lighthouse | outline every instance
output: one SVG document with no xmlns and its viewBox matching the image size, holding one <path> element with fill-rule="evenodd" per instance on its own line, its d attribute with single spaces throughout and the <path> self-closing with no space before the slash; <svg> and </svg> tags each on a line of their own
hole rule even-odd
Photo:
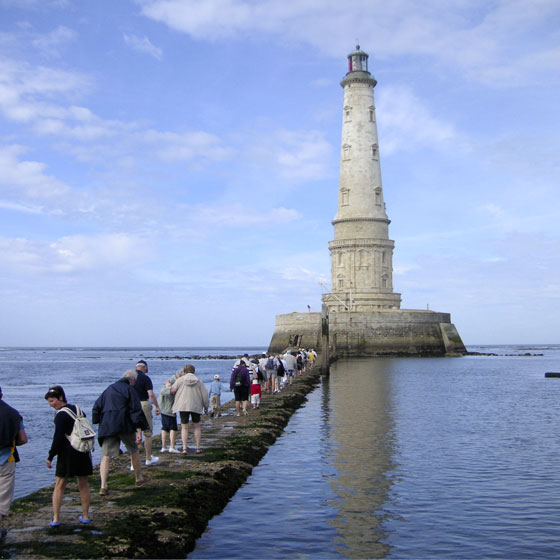
<svg viewBox="0 0 560 560">
<path fill-rule="evenodd" d="M 322 296 L 323 313 L 299 312 L 277 315 L 275 328 L 268 352 L 282 352 L 289 348 L 301 346 L 320 349 L 324 357 L 393 356 L 447 356 L 464 354 L 466 349 L 449 313 L 427 310 L 401 309 L 401 294 L 393 292 L 393 251 L 396 244 L 389 237 L 389 220 L 384 199 L 374 97 L 375 79 L 368 70 L 368 54 L 357 45 L 355 50 L 348 55 L 348 70 L 341 82 L 344 92 L 342 111 L 342 130 L 337 212 L 332 222 L 334 229 L 334 239 L 328 243 L 331 260 L 332 289 Z"/>
<path fill-rule="evenodd" d="M 329 243 L 331 258 L 332 292 L 324 295 L 323 300 L 330 312 L 351 311 L 369 312 L 384 309 L 400 309 L 401 295 L 393 292 L 392 265 L 394 242 L 389 239 L 388 227 L 390 223 L 386 211 L 383 193 L 374 97 L 375 79 L 368 70 L 368 55 L 357 45 L 356 50 L 348 55 L 348 71 L 340 85 L 345 89 L 342 112 L 342 135 L 340 157 L 340 176 L 338 194 L 338 211 L 332 223 L 334 227 L 334 240 Z"/>
</svg>

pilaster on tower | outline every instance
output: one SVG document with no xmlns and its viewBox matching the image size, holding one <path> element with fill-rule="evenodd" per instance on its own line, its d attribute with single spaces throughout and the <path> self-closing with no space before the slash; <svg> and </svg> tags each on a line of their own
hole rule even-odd
<svg viewBox="0 0 560 560">
<path fill-rule="evenodd" d="M 341 83 L 344 90 L 338 210 L 333 222 L 335 239 L 328 244 L 331 255 L 332 292 L 322 297 L 331 312 L 358 311 L 369 311 L 400 308 L 401 296 L 393 292 L 392 261 L 394 242 L 389 239 L 388 228 L 390 221 L 387 217 L 383 193 L 373 90 L 377 82 L 368 70 L 368 55 L 358 47 L 348 55 L 348 71 Z"/>
</svg>

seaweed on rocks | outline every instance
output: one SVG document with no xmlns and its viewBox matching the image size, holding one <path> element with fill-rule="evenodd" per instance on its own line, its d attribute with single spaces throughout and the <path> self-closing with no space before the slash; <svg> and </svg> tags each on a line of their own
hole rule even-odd
<svg viewBox="0 0 560 560">
<path fill-rule="evenodd" d="M 92 494 L 91 514 L 93 523 L 83 527 L 77 518 L 80 511 L 78 490 L 75 482 L 69 482 L 59 528 L 50 529 L 52 487 L 45 488 L 13 503 L 11 515 L 7 519 L 8 536 L 0 553 L 3 558 L 182 558 L 189 553 L 213 516 L 220 513 L 275 441 L 281 435 L 291 416 L 306 401 L 306 396 L 320 381 L 320 368 L 316 367 L 299 377 L 279 395 L 263 395 L 260 409 L 249 411 L 249 416 L 236 417 L 233 403 L 226 404 L 221 418 L 204 417 L 202 431 L 203 454 L 190 452 L 186 455 L 161 454 L 159 464 L 148 469 L 152 477 L 150 484 L 137 488 L 129 468 L 129 456 L 125 454 L 113 460 L 109 477 L 109 496 L 98 496 L 99 480 L 97 471 L 90 479 Z M 154 437 L 154 450 L 159 443 L 159 437 Z"/>
</svg>

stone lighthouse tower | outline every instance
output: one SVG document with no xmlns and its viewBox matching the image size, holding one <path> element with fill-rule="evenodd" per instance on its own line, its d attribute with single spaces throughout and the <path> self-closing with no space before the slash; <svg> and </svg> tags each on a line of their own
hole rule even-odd
<svg viewBox="0 0 560 560">
<path fill-rule="evenodd" d="M 414 309 L 401 309 L 401 296 L 393 291 L 392 264 L 394 242 L 389 239 L 389 219 L 386 212 L 381 175 L 374 97 L 375 80 L 368 70 L 368 55 L 358 47 L 348 55 L 348 71 L 341 84 L 344 90 L 340 168 L 337 214 L 332 222 L 334 229 L 334 239 L 328 243 L 331 259 L 332 291 L 322 295 L 323 312 L 306 313 L 296 312 L 276 316 L 276 324 L 268 352 L 281 352 L 288 348 L 303 346 L 321 349 L 323 356 L 389 356 L 393 355 L 434 356 L 463 354 L 466 349 L 449 313 Z"/>
<path fill-rule="evenodd" d="M 348 72 L 340 84 L 344 89 L 339 189 L 338 194 L 338 212 L 332 223 L 334 227 L 334 240 L 328 244 L 331 255 L 332 293 L 324 295 L 323 300 L 331 312 L 349 311 L 368 312 L 383 309 L 400 309 L 401 295 L 393 292 L 392 269 L 393 241 L 389 239 L 388 228 L 389 222 L 383 196 L 374 97 L 374 88 L 377 82 L 368 70 L 368 55 L 358 47 L 348 55 Z"/>
</svg>

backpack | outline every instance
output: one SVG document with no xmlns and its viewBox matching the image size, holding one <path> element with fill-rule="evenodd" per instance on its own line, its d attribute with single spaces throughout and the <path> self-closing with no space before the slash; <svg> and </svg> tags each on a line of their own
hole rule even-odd
<svg viewBox="0 0 560 560">
<path fill-rule="evenodd" d="M 279 363 L 277 370 L 277 376 L 280 377 L 284 377 L 285 371 L 285 369 L 283 364 L 280 360 Z"/>
<path fill-rule="evenodd" d="M 235 386 L 240 387 L 242 384 L 243 379 L 243 375 L 241 370 L 239 366 L 236 368 L 235 383 L 234 381 Z"/>
<path fill-rule="evenodd" d="M 267 361 L 265 367 L 265 369 L 269 370 L 273 370 L 274 368 L 274 360 L 271 356 Z"/>
<path fill-rule="evenodd" d="M 69 414 L 74 420 L 74 425 L 71 434 L 66 436 L 71 446 L 76 450 L 80 452 L 90 452 L 94 449 L 95 435 L 96 435 L 88 419 L 84 415 L 80 408 L 76 405 L 77 414 L 67 407 L 63 407 L 62 410 Z"/>
</svg>

